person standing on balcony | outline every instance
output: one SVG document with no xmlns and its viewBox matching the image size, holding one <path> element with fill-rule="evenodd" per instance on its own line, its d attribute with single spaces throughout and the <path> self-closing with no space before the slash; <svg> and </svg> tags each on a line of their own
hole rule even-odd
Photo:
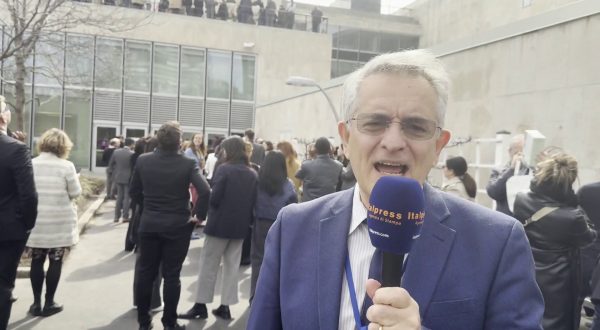
<svg viewBox="0 0 600 330">
<path fill-rule="evenodd" d="M 267 26 L 273 26 L 275 25 L 276 17 L 277 6 L 273 0 L 268 0 L 267 2 L 265 15 L 266 23 Z"/>
<path fill-rule="evenodd" d="M 312 21 L 312 32 L 316 33 L 320 32 L 320 26 L 322 19 L 323 14 L 321 10 L 317 7 L 315 6 L 313 10 L 311 11 Z"/>
</svg>

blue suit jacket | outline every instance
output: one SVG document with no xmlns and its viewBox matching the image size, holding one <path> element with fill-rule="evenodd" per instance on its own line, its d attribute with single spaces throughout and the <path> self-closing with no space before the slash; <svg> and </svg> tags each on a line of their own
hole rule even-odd
<svg viewBox="0 0 600 330">
<path fill-rule="evenodd" d="M 434 189 L 428 185 L 424 187 L 426 216 L 419 240 L 413 245 L 402 282 L 404 287 L 418 303 L 424 329 L 499 329 L 539 329 L 544 308 L 541 294 L 535 280 L 534 264 L 530 247 L 521 224 L 512 218 Z M 353 190 L 349 189 L 310 202 L 286 206 L 280 213 L 267 238 L 264 257 L 247 329 L 338 329 L 341 290 L 351 213 Z"/>
</svg>

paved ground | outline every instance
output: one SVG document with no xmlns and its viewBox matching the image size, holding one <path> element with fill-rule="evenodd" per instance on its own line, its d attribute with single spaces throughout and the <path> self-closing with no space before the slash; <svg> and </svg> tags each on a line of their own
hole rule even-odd
<svg viewBox="0 0 600 330">
<path fill-rule="evenodd" d="M 88 226 L 79 243 L 72 251 L 64 265 L 61 279 L 55 299 L 64 305 L 64 311 L 51 317 L 31 317 L 26 313 L 33 299 L 29 279 L 18 279 L 14 292 L 19 298 L 13 307 L 8 329 L 49 329 L 63 329 L 118 330 L 137 329 L 136 312 L 132 305 L 132 291 L 134 255 L 124 251 L 124 238 L 127 228 L 127 224 L 113 224 L 114 200 L 103 204 Z M 180 320 L 183 324 L 188 323 L 188 329 L 245 329 L 249 311 L 248 304 L 250 281 L 250 267 L 241 267 L 239 274 L 240 303 L 230 307 L 234 319 L 229 322 L 218 320 L 210 314 L 210 310 L 219 306 L 220 296 L 215 296 L 215 302 L 209 305 L 209 318 L 204 321 L 190 321 Z M 178 310 L 182 312 L 192 306 L 195 289 L 199 255 L 204 239 L 192 241 L 182 272 L 182 292 Z M 160 321 L 161 313 L 156 313 L 154 317 L 155 329 L 162 329 Z M 216 293 L 220 293 L 218 281 Z"/>
</svg>

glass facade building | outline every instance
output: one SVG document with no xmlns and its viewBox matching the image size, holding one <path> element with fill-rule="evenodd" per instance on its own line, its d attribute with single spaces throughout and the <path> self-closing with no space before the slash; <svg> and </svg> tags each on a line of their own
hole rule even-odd
<svg viewBox="0 0 600 330">
<path fill-rule="evenodd" d="M 254 126 L 256 83 L 256 54 L 244 53 L 145 41 L 63 33 L 43 36 L 37 44 L 33 55 L 28 61 L 28 66 L 35 68 L 27 75 L 24 115 L 24 130 L 28 137 L 28 142 L 35 154 L 36 141 L 46 129 L 55 127 L 65 130 L 75 144 L 69 159 L 78 167 L 92 170 L 106 165 L 101 162 L 102 151 L 108 146 L 109 139 L 118 135 L 135 138 L 150 135 L 167 120 L 179 120 L 187 137 L 198 132 L 204 132 L 206 143 L 215 136 L 242 132 L 246 129 Z M 14 72 L 14 59 L 9 59 L 1 63 L 1 72 L 4 79 L 0 87 L 10 106 L 15 103 Z M 14 113 L 10 129 L 16 129 L 16 117 Z M 8 43 L 3 29 L 2 48 Z"/>
<path fill-rule="evenodd" d="M 407 49 L 416 49 L 419 45 L 419 37 L 415 36 L 379 31 L 373 31 L 337 25 L 330 25 L 328 32 L 332 37 L 332 51 L 331 78 L 342 76 L 350 73 L 361 67 L 372 58 L 380 54 L 392 52 Z"/>
</svg>

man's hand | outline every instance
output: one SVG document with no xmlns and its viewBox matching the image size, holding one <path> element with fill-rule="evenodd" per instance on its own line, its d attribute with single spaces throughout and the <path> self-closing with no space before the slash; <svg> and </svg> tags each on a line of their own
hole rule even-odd
<svg viewBox="0 0 600 330">
<path fill-rule="evenodd" d="M 199 219 L 195 216 L 191 217 L 190 218 L 188 221 L 190 223 L 194 223 L 192 224 L 197 225 L 203 221 L 204 220 Z"/>
<path fill-rule="evenodd" d="M 368 330 L 378 330 L 382 328 L 386 330 L 393 329 L 404 330 L 409 329 L 421 329 L 419 307 L 417 303 L 404 288 L 396 287 L 390 287 L 382 288 L 380 283 L 372 279 L 368 279 L 366 288 L 368 295 L 372 298 L 373 304 L 367 311 L 366 315 L 370 322 Z"/>
<path fill-rule="evenodd" d="M 522 152 L 518 152 L 512 157 L 511 164 L 511 168 L 515 169 L 517 163 L 522 163 L 523 161 L 523 156 L 524 156 Z"/>
<path fill-rule="evenodd" d="M 13 138 L 18 140 L 22 142 L 25 142 L 26 134 L 21 131 L 16 131 L 11 133 Z"/>
</svg>

